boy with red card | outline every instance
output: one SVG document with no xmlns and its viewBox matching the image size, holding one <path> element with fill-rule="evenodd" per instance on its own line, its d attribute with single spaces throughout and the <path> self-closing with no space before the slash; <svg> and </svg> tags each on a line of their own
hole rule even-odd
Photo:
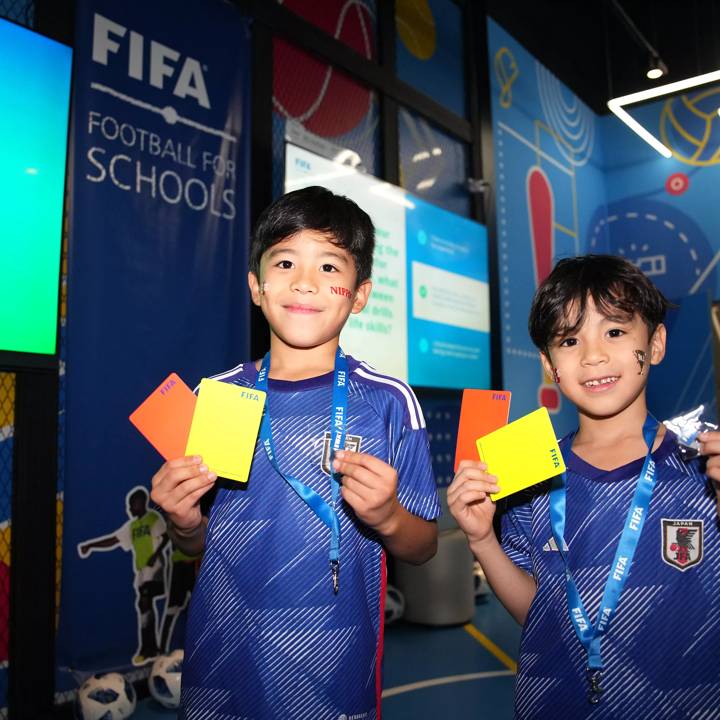
<svg viewBox="0 0 720 720">
<path fill-rule="evenodd" d="M 502 519 L 502 545 L 491 530 L 495 507 L 487 495 L 497 491 L 496 481 L 481 463 L 464 461 L 448 491 L 448 503 L 497 596 L 523 627 L 515 699 L 515 717 L 526 719 L 692 718 L 716 716 L 720 694 L 720 591 L 720 539 L 713 491 L 701 459 L 683 461 L 676 437 L 648 413 L 645 394 L 650 368 L 664 358 L 666 333 L 663 321 L 668 302 L 639 269 L 621 257 L 589 255 L 560 261 L 535 294 L 528 325 L 545 369 L 579 412 L 579 428 L 560 441 L 568 472 L 517 495 Z M 717 449 L 718 432 L 705 436 L 707 450 Z"/>
</svg>

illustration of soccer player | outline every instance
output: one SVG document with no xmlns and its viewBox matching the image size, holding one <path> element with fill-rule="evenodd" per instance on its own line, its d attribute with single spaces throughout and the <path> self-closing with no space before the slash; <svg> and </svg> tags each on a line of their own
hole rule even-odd
<svg viewBox="0 0 720 720">
<path fill-rule="evenodd" d="M 87 558 L 90 553 L 110 551 L 118 547 L 133 554 L 135 575 L 134 582 L 138 623 L 138 649 L 132 660 L 132 665 L 139 666 L 146 664 L 159 654 L 157 635 L 158 624 L 155 603 L 166 596 L 165 568 L 167 561 L 167 550 L 169 543 L 165 521 L 159 513 L 148 509 L 149 493 L 144 487 L 138 486 L 129 491 L 126 497 L 127 513 L 130 519 L 114 532 L 77 544 L 80 558 Z"/>
<path fill-rule="evenodd" d="M 171 544 L 172 549 L 169 587 L 165 611 L 163 616 L 160 640 L 160 647 L 163 652 L 167 653 L 171 651 L 171 645 L 174 628 L 177 620 L 182 611 L 187 607 L 192 589 L 194 585 L 196 573 L 196 565 L 199 558 L 187 555 Z"/>
</svg>

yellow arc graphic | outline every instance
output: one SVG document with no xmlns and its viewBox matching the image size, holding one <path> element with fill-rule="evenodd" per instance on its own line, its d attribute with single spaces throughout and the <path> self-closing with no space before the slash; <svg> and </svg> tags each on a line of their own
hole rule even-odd
<svg viewBox="0 0 720 720">
<path fill-rule="evenodd" d="M 435 24 L 428 0 L 396 0 L 396 23 L 399 36 L 408 51 L 419 60 L 428 60 L 436 51 L 436 31 Z"/>
</svg>

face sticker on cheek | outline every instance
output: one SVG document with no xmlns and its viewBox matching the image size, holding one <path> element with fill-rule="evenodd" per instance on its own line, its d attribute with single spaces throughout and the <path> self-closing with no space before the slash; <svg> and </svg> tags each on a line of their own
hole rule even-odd
<svg viewBox="0 0 720 720">
<path fill-rule="evenodd" d="M 269 288 L 269 283 L 268 283 L 264 281 L 260 284 L 259 293 L 264 296 Z"/>
<path fill-rule="evenodd" d="M 552 376 L 553 380 L 556 384 L 560 384 L 560 377 L 558 369 L 554 366 L 552 369 Z"/>
<path fill-rule="evenodd" d="M 338 295 L 346 298 L 352 301 L 352 291 L 346 288 L 342 287 L 330 287 L 330 291 L 332 295 Z"/>
<path fill-rule="evenodd" d="M 634 350 L 633 353 L 639 365 L 639 375 L 642 375 L 643 373 L 646 360 L 646 354 L 644 350 Z"/>
</svg>

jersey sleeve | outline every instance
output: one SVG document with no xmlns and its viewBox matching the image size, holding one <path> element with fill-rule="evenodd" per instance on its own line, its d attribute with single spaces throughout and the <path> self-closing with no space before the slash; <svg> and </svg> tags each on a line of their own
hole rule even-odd
<svg viewBox="0 0 720 720">
<path fill-rule="evenodd" d="M 514 564 L 531 575 L 533 574 L 531 551 L 531 505 L 530 500 L 511 506 L 506 510 L 501 519 L 501 538 L 503 550 Z"/>
<path fill-rule="evenodd" d="M 397 497 L 400 503 L 410 512 L 426 520 L 433 520 L 441 513 L 431 461 L 428 436 L 424 426 L 415 429 L 403 422 L 391 462 L 398 475 Z"/>
<path fill-rule="evenodd" d="M 131 526 L 132 521 L 130 520 L 113 533 L 116 539 L 117 539 L 121 548 L 125 551 L 131 551 L 133 548 Z"/>
</svg>

